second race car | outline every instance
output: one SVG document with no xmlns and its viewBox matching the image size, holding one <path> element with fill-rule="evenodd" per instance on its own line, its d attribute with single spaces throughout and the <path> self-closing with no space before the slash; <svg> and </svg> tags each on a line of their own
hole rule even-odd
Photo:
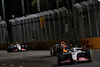
<svg viewBox="0 0 100 67">
<path fill-rule="evenodd" d="M 16 43 L 18 44 L 12 44 L 7 46 L 7 51 L 10 52 L 15 52 L 24 51 L 28 51 L 29 47 L 28 49 L 28 45 L 23 45 L 25 44 Z"/>
</svg>

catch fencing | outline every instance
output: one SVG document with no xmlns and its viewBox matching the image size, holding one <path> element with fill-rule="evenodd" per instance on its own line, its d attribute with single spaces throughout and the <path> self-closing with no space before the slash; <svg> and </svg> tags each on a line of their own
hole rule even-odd
<svg viewBox="0 0 100 67">
<path fill-rule="evenodd" d="M 7 39 L 7 26 L 5 21 L 0 21 L 0 43 L 6 43 Z"/>
<path fill-rule="evenodd" d="M 78 25 L 79 30 L 78 28 L 79 31 L 79 37 L 82 38 L 89 38 L 96 37 L 100 37 L 100 18 L 99 20 L 100 16 L 100 2 L 96 0 L 88 0 L 90 1 L 85 1 L 78 3 L 77 2 L 74 6 L 76 9 L 77 14 L 76 14 Z"/>
<path fill-rule="evenodd" d="M 70 37 L 70 27 L 69 14 L 68 10 L 64 7 L 61 8 L 52 10 L 50 10 L 34 14 L 27 15 L 22 17 L 11 19 L 9 21 L 11 24 L 12 38 L 12 42 L 17 42 L 15 41 L 22 42 L 39 42 L 46 41 L 61 40 L 68 40 Z"/>
</svg>

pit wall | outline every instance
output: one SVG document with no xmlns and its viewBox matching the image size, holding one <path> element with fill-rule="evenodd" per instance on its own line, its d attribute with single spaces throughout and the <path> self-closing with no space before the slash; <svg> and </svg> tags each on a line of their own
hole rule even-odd
<svg viewBox="0 0 100 67">
<path fill-rule="evenodd" d="M 54 46 L 54 43 L 59 43 L 63 40 L 57 40 L 55 41 L 49 41 L 37 42 L 29 42 L 23 43 L 21 44 L 25 44 L 29 45 L 29 49 L 32 50 L 39 50 L 44 49 L 42 50 L 48 49 L 53 46 Z M 7 49 L 7 44 L 0 44 L 0 49 L 2 50 L 3 49 Z M 65 40 L 63 41 L 68 42 L 70 40 Z"/>
<path fill-rule="evenodd" d="M 88 38 L 80 39 L 79 43 L 80 41 L 80 45 L 85 45 L 85 48 L 88 49 L 100 49 L 100 37 L 96 37 L 92 38 Z"/>
</svg>

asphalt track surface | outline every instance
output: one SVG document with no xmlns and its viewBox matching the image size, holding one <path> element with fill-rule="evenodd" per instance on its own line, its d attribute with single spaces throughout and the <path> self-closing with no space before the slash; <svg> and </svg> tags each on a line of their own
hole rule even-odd
<svg viewBox="0 0 100 67">
<path fill-rule="evenodd" d="M 50 54 L 49 50 L 32 50 L 25 52 L 16 52 L 6 53 L 8 52 L 4 50 L 0 50 L 0 67 L 100 67 L 100 50 L 91 50 L 93 51 L 92 56 L 93 62 L 85 63 L 87 62 L 74 64 L 68 65 L 70 64 L 66 64 L 59 66 L 57 64 L 57 57 L 55 56 L 51 57 Z"/>
</svg>

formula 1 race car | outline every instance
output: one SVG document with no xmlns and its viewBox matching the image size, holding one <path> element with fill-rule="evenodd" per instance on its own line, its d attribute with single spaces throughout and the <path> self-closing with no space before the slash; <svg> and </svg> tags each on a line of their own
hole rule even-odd
<svg viewBox="0 0 100 67">
<path fill-rule="evenodd" d="M 7 46 L 7 51 L 10 52 L 15 52 L 24 51 L 28 51 L 28 45 L 23 45 L 19 44 L 19 45 L 12 44 Z"/>
<path fill-rule="evenodd" d="M 57 55 L 57 51 L 60 46 L 60 44 L 59 43 L 55 43 L 53 47 L 50 48 L 50 55 L 52 56 L 56 56 Z"/>
<path fill-rule="evenodd" d="M 60 43 L 55 43 L 53 47 L 50 48 L 50 55 L 53 56 L 57 56 L 58 51 L 59 53 L 59 47 L 60 49 L 61 45 Z M 66 42 L 65 45 L 67 44 Z"/>
<path fill-rule="evenodd" d="M 75 63 L 83 61 L 91 62 L 92 60 L 92 56 L 91 58 L 92 53 L 90 49 L 85 50 L 87 49 L 82 49 L 82 46 L 81 48 L 79 47 L 73 47 L 69 49 L 66 49 L 64 52 L 61 48 L 61 51 L 58 53 L 57 58 L 58 65 L 60 65 L 64 63 Z"/>
</svg>

